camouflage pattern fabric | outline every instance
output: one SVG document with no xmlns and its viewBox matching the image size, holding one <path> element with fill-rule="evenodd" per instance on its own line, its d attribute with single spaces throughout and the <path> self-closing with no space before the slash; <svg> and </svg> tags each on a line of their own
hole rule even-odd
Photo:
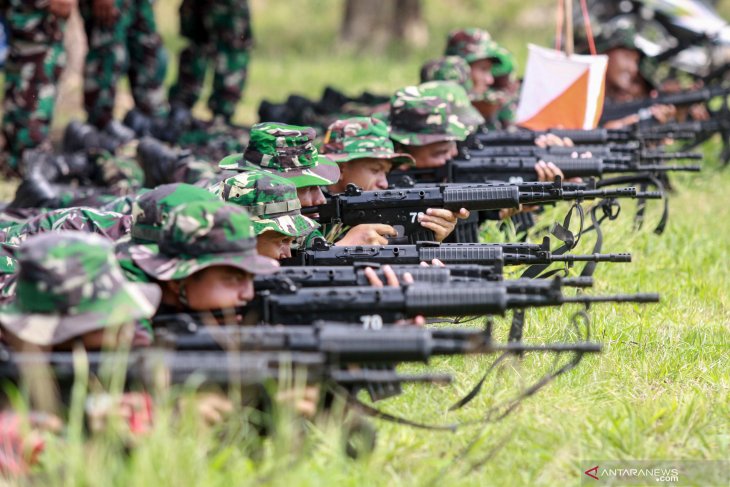
<svg viewBox="0 0 730 487">
<path fill-rule="evenodd" d="M 470 134 L 486 121 L 476 108 L 472 105 L 470 97 L 462 86 L 452 81 L 432 81 L 420 84 L 419 89 L 424 96 L 435 96 L 448 102 L 451 106 L 459 122 L 465 126 Z"/>
<path fill-rule="evenodd" d="M 159 287 L 153 284 L 134 284 L 126 281 L 113 255 L 111 243 L 96 235 L 73 232 L 60 232 L 51 234 L 38 235 L 28 239 L 20 248 L 17 254 L 19 270 L 15 284 L 15 297 L 0 307 L 0 324 L 22 340 L 39 345 L 51 345 L 60 343 L 96 330 L 120 325 L 151 317 L 159 304 L 161 295 Z"/>
<path fill-rule="evenodd" d="M 493 76 L 497 77 L 509 75 L 515 71 L 516 61 L 513 54 L 503 46 L 497 45 L 496 51 L 492 59 L 496 61 L 493 66 L 492 71 Z"/>
<path fill-rule="evenodd" d="M 129 233 L 131 226 L 131 216 L 97 210 L 92 208 L 71 208 L 51 211 L 32 218 L 25 223 L 8 228 L 0 231 L 0 241 L 17 246 L 30 237 L 40 233 L 70 230 L 97 234 L 109 240 L 114 241 Z"/>
<path fill-rule="evenodd" d="M 499 45 L 493 40 L 488 32 L 482 29 L 474 28 L 468 28 L 451 31 L 448 35 L 447 42 L 444 54 L 447 56 L 458 56 L 464 58 L 469 64 L 482 59 L 494 59 L 496 64 L 500 61 L 500 57 Z"/>
<path fill-rule="evenodd" d="M 241 153 L 245 150 L 249 140 L 249 130 L 243 127 L 235 126 L 223 122 L 220 117 L 216 117 L 211 124 L 204 127 L 185 131 L 176 139 L 176 144 L 184 149 L 188 149 L 198 159 L 209 162 L 219 161 L 230 154 Z M 186 182 L 190 182 L 189 178 Z"/>
<path fill-rule="evenodd" d="M 311 186 L 324 186 L 336 183 L 339 179 L 340 173 L 337 164 L 320 155 L 314 144 L 316 134 L 314 128 L 267 122 L 254 125 L 251 129 L 249 143 L 243 155 L 236 154 L 223 159 L 218 166 L 223 169 L 241 171 L 260 168 L 274 173 L 291 181 L 297 188 Z"/>
<path fill-rule="evenodd" d="M 254 274 L 274 273 L 279 267 L 278 261 L 256 254 L 256 238 L 249 216 L 243 208 L 222 201 L 212 202 L 199 201 L 180 206 L 171 213 L 163 228 L 162 236 L 158 246 L 150 245 L 132 246 L 129 250 L 134 262 L 150 276 L 161 281 L 176 280 L 183 279 L 199 271 L 212 266 L 230 266 Z"/>
<path fill-rule="evenodd" d="M 391 161 L 395 164 L 415 164 L 413 157 L 408 154 L 395 152 L 393 143 L 390 139 L 387 125 L 380 120 L 370 117 L 354 117 L 336 121 L 328 127 L 322 144 L 320 153 L 329 159 L 341 164 L 357 159 L 366 158 L 386 159 Z"/>
<path fill-rule="evenodd" d="M 420 73 L 421 83 L 432 81 L 452 81 L 457 83 L 463 87 L 468 92 L 472 90 L 473 85 L 471 77 L 471 69 L 469 64 L 462 58 L 458 56 L 445 56 L 440 58 L 428 61 L 422 66 Z"/>
<path fill-rule="evenodd" d="M 225 180 L 210 190 L 223 200 L 243 207 L 251 217 L 255 234 L 260 235 L 267 231 L 275 231 L 291 237 L 301 237 L 308 234 L 319 226 L 315 221 L 301 214 L 301 204 L 298 198 L 296 188 L 291 182 L 270 172 L 262 171 L 247 171 Z"/>
<path fill-rule="evenodd" d="M 0 5 L 0 13 L 5 19 L 10 39 L 8 56 L 4 68 L 5 75 L 2 130 L 5 141 L 5 160 L 0 162 L 0 170 L 15 174 L 24 149 L 36 147 L 48 139 L 57 91 L 57 83 L 65 65 L 65 52 L 63 46 L 63 30 L 65 22 L 48 12 L 49 0 L 4 0 Z"/>
<path fill-rule="evenodd" d="M 419 86 L 409 86 L 396 91 L 391 100 L 390 125 L 391 139 L 401 144 L 419 146 L 437 142 L 450 141 L 464 141 L 469 133 L 467 126 L 459 120 L 454 107 L 445 99 L 439 96 L 424 94 Z"/>
<path fill-rule="evenodd" d="M 232 118 L 246 83 L 250 51 L 253 41 L 249 6 L 247 0 L 183 0 L 180 10 L 180 34 L 189 40 L 189 45 L 181 52 L 179 64 L 180 68 L 178 80 L 170 91 L 170 102 L 192 108 L 200 96 L 208 67 L 212 64 L 213 73 L 213 86 L 208 105 L 214 115 L 219 115 L 228 121 Z"/>
<path fill-rule="evenodd" d="M 149 115 L 159 114 L 166 112 L 164 82 L 167 61 L 161 38 L 158 35 L 151 0 L 116 0 L 116 6 L 120 14 L 116 22 L 110 26 L 101 25 L 93 15 L 93 0 L 80 0 L 79 7 L 84 23 L 89 45 L 84 71 L 84 102 L 88 117 L 88 123 L 103 128 L 112 120 L 117 83 L 124 74 L 128 75 L 135 104 L 141 111 Z"/>
<path fill-rule="evenodd" d="M 119 196 L 132 195 L 141 189 L 144 185 L 144 172 L 137 162 L 136 158 L 138 139 L 133 140 L 124 144 L 112 153 L 104 151 L 96 157 L 95 161 L 101 184 L 108 187 L 111 192 Z"/>
</svg>

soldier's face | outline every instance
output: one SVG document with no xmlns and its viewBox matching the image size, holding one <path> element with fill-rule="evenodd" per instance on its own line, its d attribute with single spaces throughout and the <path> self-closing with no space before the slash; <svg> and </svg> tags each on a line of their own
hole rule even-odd
<svg viewBox="0 0 730 487">
<path fill-rule="evenodd" d="M 291 246 L 295 239 L 296 238 L 288 236 L 276 231 L 269 230 L 257 236 L 257 250 L 258 254 L 277 260 L 291 257 Z"/>
<path fill-rule="evenodd" d="M 386 159 L 366 158 L 345 162 L 340 166 L 341 170 L 341 175 L 338 184 L 331 187 L 334 192 L 343 192 L 348 184 L 354 184 L 366 191 L 370 191 L 388 188 L 387 174 L 391 169 L 392 165 L 390 161 Z"/>
<path fill-rule="evenodd" d="M 404 146 L 405 150 L 416 160 L 415 166 L 418 168 L 435 168 L 443 166 L 451 159 L 458 154 L 457 144 L 451 141 L 433 143 L 421 146 Z"/>
<path fill-rule="evenodd" d="M 614 91 L 630 92 L 639 77 L 639 69 L 640 55 L 638 51 L 625 48 L 615 48 L 607 51 L 608 59 L 608 63 L 606 75 L 607 88 Z"/>
<path fill-rule="evenodd" d="M 483 94 L 488 88 L 494 84 L 495 80 L 492 74 L 493 62 L 489 59 L 483 59 L 472 62 L 470 65 L 471 69 L 471 75 L 473 86 L 473 91 L 477 94 Z"/>
<path fill-rule="evenodd" d="M 182 281 L 187 299 L 189 309 L 196 311 L 203 311 L 217 309 L 224 309 L 244 306 L 254 298 L 253 282 L 253 276 L 249 273 L 230 266 L 214 266 L 202 270 L 190 276 Z M 170 282 L 174 289 L 179 293 L 180 282 Z"/>
</svg>

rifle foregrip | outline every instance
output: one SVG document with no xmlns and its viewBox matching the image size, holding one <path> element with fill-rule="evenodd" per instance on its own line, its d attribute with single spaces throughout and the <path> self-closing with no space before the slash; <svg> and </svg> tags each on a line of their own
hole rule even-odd
<svg viewBox="0 0 730 487">
<path fill-rule="evenodd" d="M 601 176 L 603 172 L 603 165 L 601 161 L 589 159 L 560 159 L 562 160 L 552 161 L 563 173 L 565 178 L 594 176 Z"/>
<path fill-rule="evenodd" d="M 502 313 L 507 307 L 507 296 L 506 289 L 501 286 L 485 286 L 479 287 L 426 288 L 412 287 L 406 291 L 406 306 L 410 315 L 421 314 L 428 316 L 442 316 L 479 314 L 490 313 Z"/>
<path fill-rule="evenodd" d="M 457 211 L 461 208 L 465 208 L 469 210 L 488 210 L 506 208 L 518 208 L 520 203 L 519 190 L 518 186 L 496 186 L 492 187 L 460 187 L 450 188 L 444 191 L 444 208 Z"/>
<path fill-rule="evenodd" d="M 449 246 L 429 247 L 421 248 L 419 252 L 421 261 L 430 262 L 434 259 L 438 259 L 447 264 L 453 263 L 489 265 L 500 266 L 500 273 L 503 260 L 503 252 L 501 248 L 497 246 L 489 246 L 479 245 L 477 246 Z"/>
</svg>

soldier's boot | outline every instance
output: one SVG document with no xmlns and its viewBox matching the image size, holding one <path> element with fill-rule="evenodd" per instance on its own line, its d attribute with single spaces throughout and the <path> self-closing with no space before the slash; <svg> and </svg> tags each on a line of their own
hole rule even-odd
<svg viewBox="0 0 730 487">
<path fill-rule="evenodd" d="M 176 149 L 171 148 L 158 140 L 151 137 L 145 137 L 140 142 L 137 148 L 137 160 L 145 175 L 145 187 L 152 188 L 162 184 L 178 182 L 174 180 L 174 175 L 180 172 L 180 168 L 186 164 L 191 155 L 189 151 Z"/>
<path fill-rule="evenodd" d="M 103 134 L 118 142 L 118 145 L 126 144 L 136 138 L 136 132 L 117 120 L 112 120 L 103 128 Z"/>
<path fill-rule="evenodd" d="M 14 199 L 8 204 L 7 208 L 11 209 L 24 208 L 54 208 L 58 207 L 60 200 L 60 192 L 44 177 L 42 173 L 38 174 L 37 169 L 30 173 L 25 173 L 23 180 L 17 189 Z"/>
<path fill-rule="evenodd" d="M 100 131 L 94 126 L 77 121 L 73 121 L 67 126 L 63 136 L 62 147 L 63 152 L 68 153 L 76 153 L 81 152 L 93 157 L 98 155 L 102 152 L 108 152 L 112 153 L 119 147 L 130 140 L 134 137 L 134 133 L 125 127 L 122 127 L 128 134 L 111 134 L 106 131 Z"/>
<path fill-rule="evenodd" d="M 124 125 L 129 128 L 139 137 L 149 136 L 151 134 L 153 121 L 151 117 L 145 114 L 136 108 L 131 109 L 133 110 L 128 111 L 123 121 Z"/>
<path fill-rule="evenodd" d="M 97 168 L 91 159 L 83 152 L 64 154 L 58 154 L 42 149 L 33 149 L 24 151 L 20 166 L 23 179 L 42 178 L 51 183 L 58 183 L 73 182 L 83 185 L 92 184 Z"/>
</svg>

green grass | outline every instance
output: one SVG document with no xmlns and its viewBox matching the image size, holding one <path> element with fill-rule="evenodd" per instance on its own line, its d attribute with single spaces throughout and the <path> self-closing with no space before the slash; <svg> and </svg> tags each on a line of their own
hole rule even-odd
<svg viewBox="0 0 730 487">
<path fill-rule="evenodd" d="M 654 205 L 644 230 L 632 229 L 630 202 L 617 221 L 606 223 L 604 252 L 632 252 L 633 264 L 599 265 L 594 293 L 660 292 L 663 302 L 657 305 L 597 305 L 590 311 L 593 337 L 605 344 L 602 355 L 585 358 L 580 365 L 525 402 L 513 415 L 484 429 L 483 436 L 464 458 L 457 457 L 481 430 L 472 426 L 456 433 L 430 432 L 378 421 L 378 447 L 372 455 L 356 461 L 348 460 L 338 447 L 338 425 L 326 422 L 308 425 L 308 446 L 296 449 L 288 428 L 277 441 L 267 441 L 257 461 L 247 455 L 246 436 L 232 420 L 223 439 L 214 432 L 201 431 L 190 420 L 172 427 L 162 406 L 154 433 L 127 456 L 121 454 L 118 441 L 105 437 L 50 445 L 36 485 L 190 486 L 195 485 L 428 485 L 577 485 L 588 459 L 726 459 L 730 457 L 730 305 L 727 291 L 730 287 L 730 216 L 725 189 L 730 186 L 730 171 L 720 169 L 711 155 L 702 174 L 677 176 L 669 224 L 663 236 L 652 235 L 650 225 L 659 216 Z M 316 98 L 328 83 L 355 94 L 364 89 L 387 93 L 402 85 L 415 82 L 421 61 L 440 54 L 445 31 L 460 25 L 484 25 L 524 59 L 526 38 L 545 45 L 550 39 L 553 1 L 531 2 L 530 8 L 548 7 L 528 15 L 517 1 L 492 2 L 487 10 L 479 0 L 425 1 L 431 36 L 428 47 L 411 53 L 393 49 L 383 55 L 360 54 L 333 46 L 342 2 L 322 1 L 253 0 L 256 43 L 248 90 L 238 113 L 238 121 L 252 123 L 260 99 L 283 100 L 292 91 Z M 469 390 L 490 362 L 487 358 L 433 360 L 433 368 L 454 373 L 457 382 L 451 386 L 407 386 L 403 395 L 380 404 L 383 409 L 418 421 L 446 422 L 476 419 L 499 399 L 505 399 L 552 367 L 552 356 L 529 356 L 522 362 L 512 362 L 488 382 L 481 395 L 461 411 L 449 413 L 446 408 Z M 569 319 L 577 307 L 528 312 L 526 339 L 535 343 L 569 338 Z M 162 32 L 169 47 L 180 50 L 182 44 L 175 34 L 175 1 L 158 1 Z M 502 445 L 481 469 L 469 466 L 497 446 Z M 508 320 L 498 318 L 498 335 L 505 336 Z M 543 21 L 528 28 L 512 27 L 537 18 Z M 562 205 L 544 219 L 561 219 Z M 592 242 L 585 241 L 579 251 L 588 251 Z M 0 184 L 0 190 L 9 193 L 8 184 Z"/>
</svg>

